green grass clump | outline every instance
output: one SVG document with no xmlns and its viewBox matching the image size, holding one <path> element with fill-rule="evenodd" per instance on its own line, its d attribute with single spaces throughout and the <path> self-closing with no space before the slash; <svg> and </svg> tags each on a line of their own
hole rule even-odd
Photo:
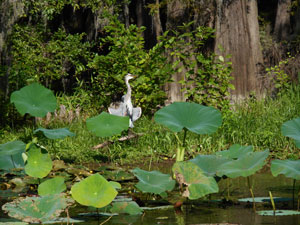
<svg viewBox="0 0 300 225">
<path fill-rule="evenodd" d="M 196 135 L 189 131 L 186 139 L 187 145 L 186 158 L 190 158 L 199 153 L 204 154 L 208 154 L 229 148 L 232 144 L 253 145 L 255 150 L 262 150 L 268 148 L 271 153 L 271 157 L 282 159 L 289 158 L 299 158 L 299 152 L 292 140 L 282 135 L 280 129 L 282 124 L 286 121 L 300 116 L 300 87 L 294 87 L 275 99 L 269 98 L 258 100 L 252 99 L 246 100 L 242 103 L 233 105 L 232 110 L 225 113 L 223 111 L 223 123 L 216 133 L 209 135 Z M 39 136 L 38 139 L 40 144 L 46 147 L 54 158 L 60 159 L 70 162 L 80 163 L 97 162 L 116 162 L 122 164 L 136 162 L 134 163 L 149 161 L 159 161 L 165 158 L 175 158 L 176 151 L 179 144 L 173 132 L 158 124 L 151 118 L 144 116 L 136 122 L 132 132 L 137 133 L 142 133 L 143 135 L 137 138 L 121 142 L 117 140 L 121 135 L 110 138 L 99 138 L 88 131 L 84 120 L 75 120 L 70 124 L 52 123 L 46 128 L 52 128 L 67 127 L 77 135 L 74 137 L 70 137 L 60 140 L 50 140 Z M 24 127 L 18 130 L 2 130 L 0 133 L 0 144 L 18 139 L 28 143 L 33 137 L 32 128 L 28 127 Z M 111 142 L 107 147 L 96 149 L 92 147 L 110 140 Z M 182 140 L 181 133 L 178 137 Z M 122 135 L 128 135 L 125 131 Z"/>
</svg>

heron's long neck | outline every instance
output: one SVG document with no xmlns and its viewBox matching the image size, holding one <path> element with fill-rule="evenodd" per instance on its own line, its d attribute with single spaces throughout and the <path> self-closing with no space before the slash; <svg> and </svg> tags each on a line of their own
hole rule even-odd
<svg viewBox="0 0 300 225">
<path fill-rule="evenodd" d="M 127 88 L 127 95 L 130 96 L 131 96 L 131 88 L 129 84 L 129 81 L 127 80 L 125 81 Z"/>
</svg>

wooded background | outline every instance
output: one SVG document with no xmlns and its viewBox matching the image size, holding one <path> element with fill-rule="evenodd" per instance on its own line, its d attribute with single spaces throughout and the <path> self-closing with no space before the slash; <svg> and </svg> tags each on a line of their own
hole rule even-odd
<svg viewBox="0 0 300 225">
<path fill-rule="evenodd" d="M 130 0 L 119 1 L 107 0 L 98 1 L 94 0 L 60 0 L 56 1 L 34 0 L 0 0 L 0 27 L 1 95 L 7 97 L 17 86 L 10 85 L 11 73 L 10 68 L 14 61 L 11 51 L 12 43 L 11 35 L 16 25 L 37 25 L 42 23 L 45 29 L 56 30 L 61 28 L 68 33 L 73 34 L 85 33 L 83 42 L 95 41 L 104 36 L 104 28 L 109 22 L 104 13 L 118 14 L 118 19 L 127 27 L 135 23 L 138 27 L 145 26 L 143 37 L 145 41 L 144 48 L 149 50 L 159 42 L 159 37 L 169 30 L 178 30 L 178 26 L 193 21 L 192 26 L 194 30 L 199 26 L 211 27 L 216 31 L 213 38 L 205 44 L 205 51 L 213 52 L 224 57 L 231 54 L 233 83 L 235 87 L 231 92 L 231 99 L 242 99 L 250 95 L 261 96 L 272 93 L 274 87 L 265 69 L 278 65 L 282 60 L 291 59 L 285 62 L 283 70 L 289 76 L 290 80 L 298 81 L 299 61 L 300 8 L 299 1 L 287 0 Z M 173 82 L 166 84 L 164 89 L 168 94 L 169 102 L 185 100 L 179 81 L 185 78 L 185 69 L 172 74 Z M 70 75 L 64 79 L 72 80 L 73 69 L 65 65 L 65 71 Z M 95 47 L 93 50 L 99 54 L 106 54 Z"/>
</svg>

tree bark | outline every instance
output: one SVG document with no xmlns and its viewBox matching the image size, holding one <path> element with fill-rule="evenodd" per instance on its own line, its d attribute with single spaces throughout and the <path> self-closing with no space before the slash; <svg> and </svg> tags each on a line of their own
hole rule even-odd
<svg viewBox="0 0 300 225">
<path fill-rule="evenodd" d="M 161 23 L 160 14 L 159 4 L 159 0 L 156 0 L 156 8 L 155 12 L 153 16 L 153 23 L 155 31 L 155 34 L 157 42 L 159 41 L 158 38 L 162 35 L 163 31 Z"/>
<path fill-rule="evenodd" d="M 258 19 L 257 4 L 257 0 L 234 0 L 230 1 L 226 0 L 216 0 L 217 11 L 215 27 L 216 31 L 215 48 L 215 53 L 225 56 L 230 54 L 232 63 L 235 91 L 232 94 L 233 99 L 237 100 L 242 99 L 250 94 L 255 93 L 258 97 L 263 94 L 261 89 L 262 80 L 260 74 L 260 67 L 263 62 L 263 58 L 260 45 Z M 218 48 L 222 45 L 223 51 Z"/>
<path fill-rule="evenodd" d="M 286 40 L 287 40 L 291 31 L 290 14 L 291 0 L 278 0 L 277 12 L 276 15 L 274 31 L 274 36 L 277 41 Z"/>
</svg>

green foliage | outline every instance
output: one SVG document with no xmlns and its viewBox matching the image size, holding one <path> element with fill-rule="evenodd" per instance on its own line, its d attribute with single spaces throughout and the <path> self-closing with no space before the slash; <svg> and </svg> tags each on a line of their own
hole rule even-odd
<svg viewBox="0 0 300 225">
<path fill-rule="evenodd" d="M 51 179 L 46 180 L 38 186 L 38 194 L 41 196 L 52 195 L 59 194 L 64 191 L 66 190 L 66 186 L 64 182 L 64 178 L 62 177 L 55 177 Z"/>
<path fill-rule="evenodd" d="M 54 112 L 54 111 L 56 107 L 56 99 L 52 91 L 37 83 L 32 84 L 24 87 L 17 91 L 13 92 L 10 98 L 11 103 L 14 103 L 18 111 L 21 115 L 28 113 L 32 116 L 39 117 L 44 117 L 49 112 Z"/>
<path fill-rule="evenodd" d="M 145 29 L 144 27 L 139 28 L 135 25 L 130 25 L 128 29 L 126 29 L 124 24 L 120 23 L 116 18 L 112 18 L 110 24 L 104 28 L 107 36 L 101 39 L 100 49 L 108 49 L 108 53 L 105 55 L 96 55 L 92 63 L 88 65 L 96 71 L 97 71 L 91 83 L 93 90 L 94 96 L 97 96 L 97 100 L 100 106 L 101 105 L 107 106 L 115 97 L 120 99 L 126 89 L 124 78 L 127 73 L 131 73 L 138 76 L 137 80 L 132 81 L 133 93 L 136 105 L 141 105 L 144 112 L 148 112 L 155 108 L 163 103 L 166 97 L 165 93 L 161 88 L 169 78 L 172 70 L 166 62 L 166 57 L 162 54 L 164 50 L 163 43 L 159 43 L 151 49 L 149 51 L 144 49 L 144 39 L 142 33 Z"/>
<path fill-rule="evenodd" d="M 75 75 L 79 75 L 88 69 L 85 66 L 91 55 L 89 51 L 92 45 L 88 42 L 81 42 L 85 34 L 84 33 L 71 35 L 60 29 L 54 33 L 52 33 L 41 25 L 31 26 L 25 26 L 15 25 L 13 33 L 11 37 L 12 50 L 11 53 L 13 58 L 9 80 L 13 90 L 25 85 L 29 82 L 36 82 L 45 83 L 51 86 L 52 82 L 56 80 L 59 80 L 69 75 L 69 71 L 74 70 Z"/>
<path fill-rule="evenodd" d="M 96 207 L 97 208 L 101 208 L 111 203 L 118 193 L 106 179 L 99 174 L 94 174 L 75 184 L 71 187 L 72 196 L 76 201 L 83 205 Z"/>
<path fill-rule="evenodd" d="M 34 130 L 34 134 L 38 132 L 42 132 L 47 138 L 52 139 L 62 139 L 69 136 L 72 137 L 76 135 L 68 130 L 70 129 L 65 128 L 53 129 L 37 128 L 39 129 Z"/>
<path fill-rule="evenodd" d="M 300 118 L 295 118 L 295 119 L 288 121 L 282 124 L 281 129 L 282 134 L 285 136 L 289 137 L 295 140 L 295 143 L 298 148 L 300 148 Z"/>
<path fill-rule="evenodd" d="M 193 22 L 178 27 L 178 31 L 174 31 L 166 32 L 160 39 L 167 41 L 168 45 L 166 47 L 175 61 L 172 64 L 174 69 L 179 72 L 184 71 L 186 75 L 180 83 L 184 86 L 182 90 L 185 94 L 185 97 L 190 101 L 219 108 L 224 108 L 228 109 L 229 105 L 229 90 L 235 87 L 229 82 L 233 79 L 231 75 L 231 63 L 228 56 L 226 60 L 222 56 L 218 56 L 212 53 L 208 54 L 205 54 L 204 44 L 213 36 L 214 30 L 207 27 L 198 27 L 192 31 Z"/>
<path fill-rule="evenodd" d="M 282 174 L 287 177 L 290 178 L 297 180 L 300 180 L 300 160 L 288 160 L 290 159 L 285 160 L 281 160 L 275 159 L 277 160 L 272 160 L 271 165 L 271 171 L 273 176 L 277 176 L 280 174 Z"/>
</svg>

